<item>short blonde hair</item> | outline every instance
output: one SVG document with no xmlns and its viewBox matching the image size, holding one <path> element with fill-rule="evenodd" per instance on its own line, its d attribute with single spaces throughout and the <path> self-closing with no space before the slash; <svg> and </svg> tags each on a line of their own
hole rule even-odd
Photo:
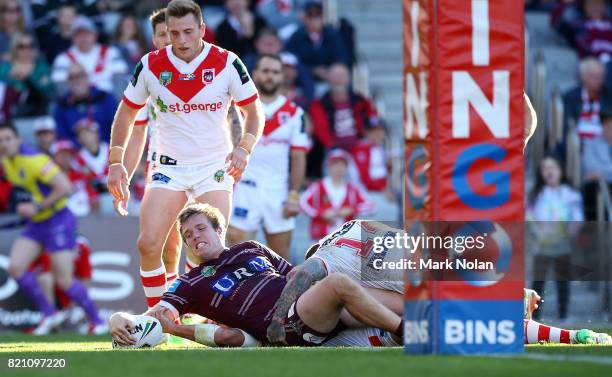
<svg viewBox="0 0 612 377">
<path fill-rule="evenodd" d="M 202 203 L 195 203 L 187 206 L 179 213 L 178 218 L 178 224 L 177 224 L 180 235 L 181 233 L 181 237 L 185 242 L 182 232 L 182 226 L 186 223 L 188 219 L 195 215 L 200 214 L 204 215 L 208 219 L 212 226 L 215 231 L 221 230 L 225 230 L 225 218 L 219 209 L 208 204 Z"/>
</svg>

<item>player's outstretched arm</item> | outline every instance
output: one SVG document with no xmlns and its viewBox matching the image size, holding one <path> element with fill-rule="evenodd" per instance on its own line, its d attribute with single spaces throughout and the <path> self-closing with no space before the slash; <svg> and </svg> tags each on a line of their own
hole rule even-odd
<svg viewBox="0 0 612 377">
<path fill-rule="evenodd" d="M 296 267 L 291 271 L 289 280 L 285 286 L 276 304 L 276 308 L 269 326 L 267 330 L 267 337 L 270 343 L 275 344 L 284 344 L 285 338 L 284 321 L 290 306 L 293 302 L 316 282 L 323 279 L 327 276 L 327 272 L 321 261 L 316 258 L 306 260 L 302 265 Z"/>
<path fill-rule="evenodd" d="M 224 327 L 214 324 L 181 325 L 176 323 L 171 312 L 167 309 L 153 312 L 151 315 L 158 319 L 162 326 L 163 332 L 194 341 L 201 344 L 211 347 L 256 347 L 262 344 L 249 334 L 239 329 Z"/>
<path fill-rule="evenodd" d="M 109 191 L 117 201 L 121 201 L 122 210 L 120 214 L 127 215 L 127 205 L 129 198 L 129 188 L 128 173 L 124 164 L 124 154 L 125 148 L 130 136 L 132 126 L 135 120 L 138 110 L 136 108 L 126 105 L 124 101 L 121 101 L 114 118 L 111 133 L 111 139 L 109 157 L 109 169 L 107 185 Z"/>
</svg>

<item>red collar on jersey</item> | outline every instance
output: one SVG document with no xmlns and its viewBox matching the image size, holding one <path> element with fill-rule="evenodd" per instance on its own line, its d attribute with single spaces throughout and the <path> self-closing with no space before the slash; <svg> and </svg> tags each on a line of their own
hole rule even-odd
<svg viewBox="0 0 612 377">
<path fill-rule="evenodd" d="M 214 45 L 210 45 L 209 51 L 206 57 L 193 73 L 195 80 L 179 80 L 181 74 L 172 63 L 167 54 L 167 49 L 165 48 L 149 54 L 148 61 L 150 70 L 158 79 L 163 71 L 170 72 L 171 76 L 170 82 L 164 87 L 186 103 L 187 103 L 207 85 L 203 77 L 203 70 L 214 70 L 214 77 L 218 76 L 225 67 L 228 59 L 228 51 L 220 48 Z"/>
</svg>

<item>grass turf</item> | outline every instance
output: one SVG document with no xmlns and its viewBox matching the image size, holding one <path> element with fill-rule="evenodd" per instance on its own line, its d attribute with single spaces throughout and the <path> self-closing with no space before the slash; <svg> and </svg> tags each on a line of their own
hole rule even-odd
<svg viewBox="0 0 612 377">
<path fill-rule="evenodd" d="M 379 349 L 285 348 L 255 349 L 213 349 L 192 345 L 182 345 L 170 344 L 150 350 L 112 350 L 108 336 L 85 336 L 66 334 L 35 338 L 24 334 L 0 334 L 0 375 L 5 376 L 126 376 L 158 376 L 166 373 L 172 375 L 227 376 L 232 375 L 248 377 L 265 376 L 352 376 L 450 376 L 457 377 L 478 375 L 493 376 L 516 376 L 536 374 L 540 377 L 573 375 L 588 376 L 608 375 L 612 366 L 612 347 L 600 346 L 580 346 L 538 345 L 526 347 L 526 355 L 509 358 L 462 356 L 405 356 L 401 348 Z M 62 358 L 66 360 L 66 368 L 8 368 L 9 358 Z M 549 358 L 567 358 L 562 361 Z M 578 360 L 571 358 L 578 355 Z"/>
</svg>

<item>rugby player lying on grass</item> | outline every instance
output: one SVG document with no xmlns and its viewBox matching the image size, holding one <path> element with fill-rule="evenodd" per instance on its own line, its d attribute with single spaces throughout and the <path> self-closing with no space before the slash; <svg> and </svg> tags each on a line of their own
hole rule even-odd
<svg viewBox="0 0 612 377">
<path fill-rule="evenodd" d="M 208 345 L 242 346 L 257 345 L 261 342 L 266 342 L 266 329 L 271 321 L 283 321 L 285 328 L 285 344 L 296 346 L 318 346 L 345 328 L 341 318 L 344 309 L 360 322 L 367 326 L 383 329 L 402 338 L 403 322 L 401 318 L 368 294 L 357 282 L 340 273 L 331 274 L 303 292 L 281 317 L 275 317 L 275 305 L 285 285 L 292 266 L 271 250 L 254 241 L 240 243 L 230 248 L 224 248 L 223 231 L 225 227 L 225 218 L 216 208 L 203 204 L 195 204 L 185 208 L 179 216 L 180 232 L 185 242 L 203 262 L 187 274 L 181 276 L 167 291 L 160 302 L 145 313 L 160 319 L 165 332 Z M 129 332 L 131 325 L 128 313 L 116 313 L 111 318 L 111 333 L 118 345 L 125 346 L 135 343 Z M 184 313 L 194 313 L 224 324 L 228 328 L 219 328 L 213 324 L 179 325 L 173 322 Z"/>
<path fill-rule="evenodd" d="M 385 249 L 381 252 L 375 253 L 366 246 L 375 237 L 394 237 L 396 233 L 402 231 L 374 221 L 353 220 L 344 224 L 337 230 L 310 247 L 305 256 L 306 261 L 292 270 L 292 275 L 278 300 L 274 318 L 267 330 L 267 338 L 272 343 L 283 343 L 285 335 L 285 329 L 281 321 L 277 321 L 278 314 L 285 312 L 291 303 L 313 284 L 334 273 L 343 273 L 364 287 L 368 293 L 400 316 L 403 315 L 404 291 L 404 283 L 403 270 L 377 269 L 382 263 L 373 263 L 377 259 L 386 262 L 396 262 L 405 257 L 402 249 Z M 612 344 L 610 335 L 586 329 L 578 330 L 569 330 L 547 326 L 532 320 L 531 315 L 538 307 L 540 297 L 535 291 L 525 289 L 524 340 L 526 344 L 543 342 L 575 344 Z M 346 317 L 342 319 L 347 325 L 357 326 Z M 334 345 L 332 339 L 328 345 Z"/>
</svg>

